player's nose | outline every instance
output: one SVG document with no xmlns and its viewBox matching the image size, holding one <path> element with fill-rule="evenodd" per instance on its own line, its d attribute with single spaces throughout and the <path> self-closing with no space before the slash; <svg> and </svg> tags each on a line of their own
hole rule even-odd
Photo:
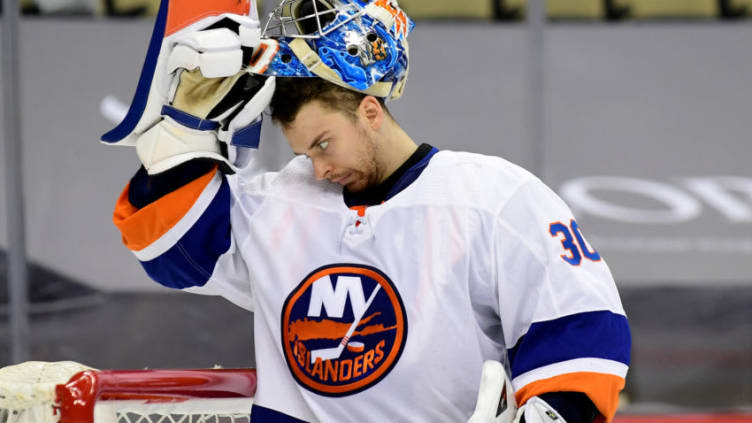
<svg viewBox="0 0 752 423">
<path fill-rule="evenodd" d="M 314 173 L 317 180 L 321 180 L 326 179 L 331 171 L 331 167 L 324 161 L 320 159 L 313 159 Z"/>
</svg>

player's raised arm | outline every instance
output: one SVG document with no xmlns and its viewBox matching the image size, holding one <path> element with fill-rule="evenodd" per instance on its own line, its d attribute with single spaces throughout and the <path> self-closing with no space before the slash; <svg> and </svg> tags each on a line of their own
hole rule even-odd
<svg viewBox="0 0 752 423">
<path fill-rule="evenodd" d="M 205 293 L 219 293 L 245 308 L 252 308 L 247 266 L 241 256 L 234 253 L 237 240 L 231 228 L 232 202 L 230 184 L 225 175 L 236 172 L 235 161 L 239 150 L 258 147 L 263 112 L 274 91 L 274 78 L 252 74 L 248 67 L 254 52 L 262 50 L 258 18 L 253 1 L 222 0 L 209 2 L 194 2 L 183 0 L 162 0 L 136 93 L 128 113 L 122 123 L 102 137 L 104 144 L 134 146 L 143 166 L 132 179 L 119 198 L 114 215 L 114 222 L 121 232 L 125 244 L 137 257 L 151 278 L 168 287 L 184 289 L 200 289 Z"/>
<path fill-rule="evenodd" d="M 619 391 L 624 387 L 630 353 L 630 335 L 627 320 L 612 276 L 602 257 L 585 239 L 580 227 L 563 201 L 552 191 L 537 179 L 532 179 L 520 187 L 498 214 L 494 236 L 499 308 L 517 402 L 530 413 L 546 415 L 545 408 L 551 406 L 566 417 L 566 412 L 581 416 L 574 421 L 591 421 L 590 410 L 594 411 L 595 421 L 610 421 L 616 412 Z"/>
</svg>

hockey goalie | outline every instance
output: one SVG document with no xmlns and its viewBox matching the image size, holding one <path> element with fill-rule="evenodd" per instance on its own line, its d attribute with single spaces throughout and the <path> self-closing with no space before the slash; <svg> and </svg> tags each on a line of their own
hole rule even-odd
<svg viewBox="0 0 752 423">
<path fill-rule="evenodd" d="M 407 45 L 415 24 L 394 0 L 283 0 L 262 24 L 249 0 L 163 0 L 131 107 L 124 121 L 101 138 L 105 144 L 133 146 L 141 162 L 117 201 L 113 218 L 125 244 L 154 281 L 168 287 L 206 295 L 219 295 L 254 313 L 254 346 L 259 378 L 251 418 L 255 422 L 484 422 L 571 423 L 612 421 L 629 364 L 630 338 L 628 323 L 611 272 L 564 202 L 535 175 L 502 158 L 438 148 L 430 143 L 451 145 L 452 140 L 414 141 L 388 107 L 406 92 L 411 53 L 421 55 L 420 44 Z M 279 126 L 295 156 L 278 172 L 254 172 L 262 124 Z M 449 50 L 442 66 L 453 69 L 462 85 L 462 67 L 484 65 L 453 62 Z M 472 122 L 455 122 L 473 136 Z M 412 107 L 432 100 L 414 98 Z M 481 386 L 481 374 L 494 376 Z M 485 361 L 498 362 L 482 370 Z"/>
</svg>

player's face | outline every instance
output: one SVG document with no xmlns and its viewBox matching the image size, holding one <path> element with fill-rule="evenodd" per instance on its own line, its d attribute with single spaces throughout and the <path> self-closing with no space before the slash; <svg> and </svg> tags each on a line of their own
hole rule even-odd
<svg viewBox="0 0 752 423">
<path fill-rule="evenodd" d="M 302 107 L 292 123 L 287 127 L 283 131 L 294 153 L 300 155 L 305 155 L 313 162 L 315 177 L 320 180 L 325 179 L 346 187 L 351 192 L 358 192 L 379 182 L 383 173 L 377 159 L 377 144 L 364 118 L 359 115 L 356 120 L 340 111 L 331 110 L 318 101 L 311 101 Z"/>
</svg>

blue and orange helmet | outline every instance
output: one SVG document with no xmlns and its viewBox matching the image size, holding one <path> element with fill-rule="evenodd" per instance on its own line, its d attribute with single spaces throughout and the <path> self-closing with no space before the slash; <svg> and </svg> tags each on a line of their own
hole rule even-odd
<svg viewBox="0 0 752 423">
<path fill-rule="evenodd" d="M 251 71 L 263 74 L 284 77 L 320 77 L 343 87 L 387 99 L 395 99 L 401 96 L 407 79 L 409 64 L 409 51 L 407 37 L 415 24 L 399 7 L 395 0 L 284 0 L 271 13 L 262 33 L 263 47 L 252 62 Z"/>
</svg>

